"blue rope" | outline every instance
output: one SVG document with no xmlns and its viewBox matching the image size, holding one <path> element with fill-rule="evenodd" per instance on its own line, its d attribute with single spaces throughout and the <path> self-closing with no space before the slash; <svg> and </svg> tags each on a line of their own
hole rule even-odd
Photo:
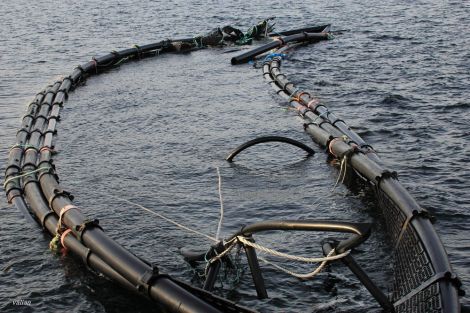
<svg viewBox="0 0 470 313">
<path fill-rule="evenodd" d="M 275 57 L 281 57 L 281 59 L 285 59 L 287 56 L 287 54 L 281 53 L 271 53 L 267 55 L 266 56 L 263 61 L 267 61 L 271 60 Z"/>
</svg>

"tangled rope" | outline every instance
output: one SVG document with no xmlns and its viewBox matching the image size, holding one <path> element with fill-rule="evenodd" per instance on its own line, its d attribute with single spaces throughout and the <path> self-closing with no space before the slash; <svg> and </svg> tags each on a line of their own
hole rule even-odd
<svg viewBox="0 0 470 313">
<path fill-rule="evenodd" d="M 341 179 L 341 184 L 343 184 L 346 176 L 347 168 L 347 155 L 345 155 L 342 159 L 340 165 L 340 171 L 337 178 L 336 182 L 331 191 L 332 192 L 335 190 L 338 185 Z"/>
<path fill-rule="evenodd" d="M 322 270 L 327 263 L 329 261 L 324 261 L 314 270 L 308 273 L 303 274 L 301 273 L 297 273 L 289 270 L 281 266 L 267 260 L 267 259 L 260 257 L 258 257 L 259 259 L 268 264 L 279 270 L 280 270 L 290 275 L 303 280 L 312 278 L 322 271 Z M 334 250 L 331 250 L 327 257 L 330 257 L 334 252 Z"/>
<path fill-rule="evenodd" d="M 294 272 L 261 257 L 259 259 L 275 268 L 284 272 L 294 277 L 301 279 L 308 279 L 312 278 L 320 272 L 328 262 L 340 259 L 348 255 L 350 250 L 334 255 L 335 251 L 334 249 L 329 252 L 327 256 L 317 258 L 298 256 L 285 253 L 269 248 L 263 246 L 249 240 L 243 236 L 237 236 L 224 243 L 226 249 L 219 253 L 214 249 L 215 256 L 209 259 L 205 258 L 206 264 L 205 271 L 206 275 L 211 264 L 218 261 L 222 261 L 221 259 L 230 253 L 234 247 L 240 244 L 244 246 L 248 246 L 263 253 L 293 261 L 309 263 L 321 263 L 318 267 L 311 272 L 303 274 Z M 118 200 L 129 203 L 157 216 L 179 228 L 200 236 L 215 242 L 220 242 L 220 235 L 224 217 L 224 210 L 222 192 L 222 181 L 219 167 L 216 168 L 218 179 L 218 188 L 220 204 L 220 217 L 215 237 L 203 233 L 199 231 L 179 223 L 161 214 L 132 201 L 109 194 L 107 195 Z M 333 189 L 336 187 L 342 176 L 344 181 L 347 157 L 346 156 L 342 159 L 340 174 L 336 183 Z"/>
<path fill-rule="evenodd" d="M 237 236 L 237 240 L 244 244 L 262 252 L 269 254 L 289 260 L 310 263 L 326 262 L 336 260 L 342 258 L 350 253 L 349 250 L 343 253 L 335 255 L 331 255 L 324 257 L 316 258 L 312 258 L 292 255 L 259 245 L 246 239 L 246 238 L 242 236 Z"/>
<path fill-rule="evenodd" d="M 340 259 L 348 255 L 351 251 L 349 250 L 340 254 L 334 255 L 335 251 L 333 248 L 327 256 L 318 258 L 311 258 L 287 254 L 279 251 L 262 246 L 251 241 L 242 236 L 237 236 L 227 242 L 228 246 L 225 250 L 208 260 L 206 260 L 207 264 L 206 265 L 205 272 L 206 274 L 211 263 L 219 261 L 233 249 L 236 245 L 241 243 L 242 245 L 249 246 L 261 252 L 286 259 L 288 260 L 309 263 L 320 263 L 320 265 L 312 271 L 308 273 L 297 273 L 276 264 L 262 257 L 257 256 L 262 261 L 285 273 L 297 278 L 305 280 L 306 279 L 310 279 L 320 273 L 327 263 L 331 261 Z"/>
</svg>

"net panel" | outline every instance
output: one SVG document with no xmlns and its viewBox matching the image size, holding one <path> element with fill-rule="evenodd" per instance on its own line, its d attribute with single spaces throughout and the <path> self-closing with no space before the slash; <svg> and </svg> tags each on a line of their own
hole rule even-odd
<svg viewBox="0 0 470 313">
<path fill-rule="evenodd" d="M 436 274 L 425 248 L 412 225 L 408 225 L 397 247 L 394 252 L 394 279 L 392 284 L 390 298 L 393 303 L 407 295 Z M 397 312 L 409 313 L 434 312 L 442 312 L 442 306 L 439 287 L 439 283 L 435 282 L 396 307 Z M 397 242 L 403 225 L 406 219 L 405 213 L 400 208 L 387 194 L 380 189 L 376 190 L 379 204 L 383 211 L 387 230 L 392 243 Z"/>
</svg>

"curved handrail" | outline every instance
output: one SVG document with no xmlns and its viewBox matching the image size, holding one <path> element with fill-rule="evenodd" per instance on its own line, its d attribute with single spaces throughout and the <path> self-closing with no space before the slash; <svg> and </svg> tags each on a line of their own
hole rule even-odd
<svg viewBox="0 0 470 313">
<path fill-rule="evenodd" d="M 274 142 L 278 142 L 287 143 L 295 146 L 302 149 L 308 153 L 308 156 L 314 155 L 315 151 L 311 148 L 304 144 L 296 140 L 285 137 L 279 136 L 263 136 L 249 141 L 239 146 L 229 153 L 230 154 L 226 157 L 226 161 L 233 162 L 233 158 L 246 149 L 250 147 L 261 143 Z"/>
<path fill-rule="evenodd" d="M 300 220 L 273 220 L 269 221 L 264 221 L 251 224 L 244 226 L 237 232 L 228 238 L 227 243 L 238 236 L 250 236 L 256 233 L 275 230 L 288 231 L 314 231 L 333 232 L 350 233 L 354 235 L 340 242 L 336 248 L 336 252 L 341 253 L 354 248 L 361 244 L 370 236 L 371 224 L 367 223 L 357 223 L 334 221 L 301 220 Z"/>
</svg>

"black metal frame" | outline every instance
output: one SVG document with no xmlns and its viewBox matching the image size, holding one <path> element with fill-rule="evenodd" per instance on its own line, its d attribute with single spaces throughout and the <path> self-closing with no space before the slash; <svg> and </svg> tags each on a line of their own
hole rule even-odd
<svg viewBox="0 0 470 313">
<path fill-rule="evenodd" d="M 365 241 L 370 235 L 371 224 L 365 223 L 357 223 L 334 221 L 302 220 L 273 220 L 271 221 L 264 221 L 250 224 L 243 227 L 237 232 L 227 238 L 225 245 L 219 243 L 211 247 L 207 253 L 197 254 L 190 251 L 184 251 L 185 258 L 191 265 L 198 261 L 204 261 L 207 257 L 211 258 L 216 255 L 229 248 L 232 243 L 237 237 L 241 236 L 250 241 L 255 242 L 253 235 L 265 231 L 305 231 L 349 233 L 354 235 L 337 243 L 334 248 L 336 254 L 345 252 L 353 249 Z M 262 299 L 268 297 L 255 248 L 242 243 L 238 243 L 244 248 L 257 294 L 258 298 Z M 204 289 L 209 291 L 213 290 L 216 278 L 220 269 L 223 259 L 218 262 L 209 263 L 206 279 L 204 285 Z"/>
</svg>

